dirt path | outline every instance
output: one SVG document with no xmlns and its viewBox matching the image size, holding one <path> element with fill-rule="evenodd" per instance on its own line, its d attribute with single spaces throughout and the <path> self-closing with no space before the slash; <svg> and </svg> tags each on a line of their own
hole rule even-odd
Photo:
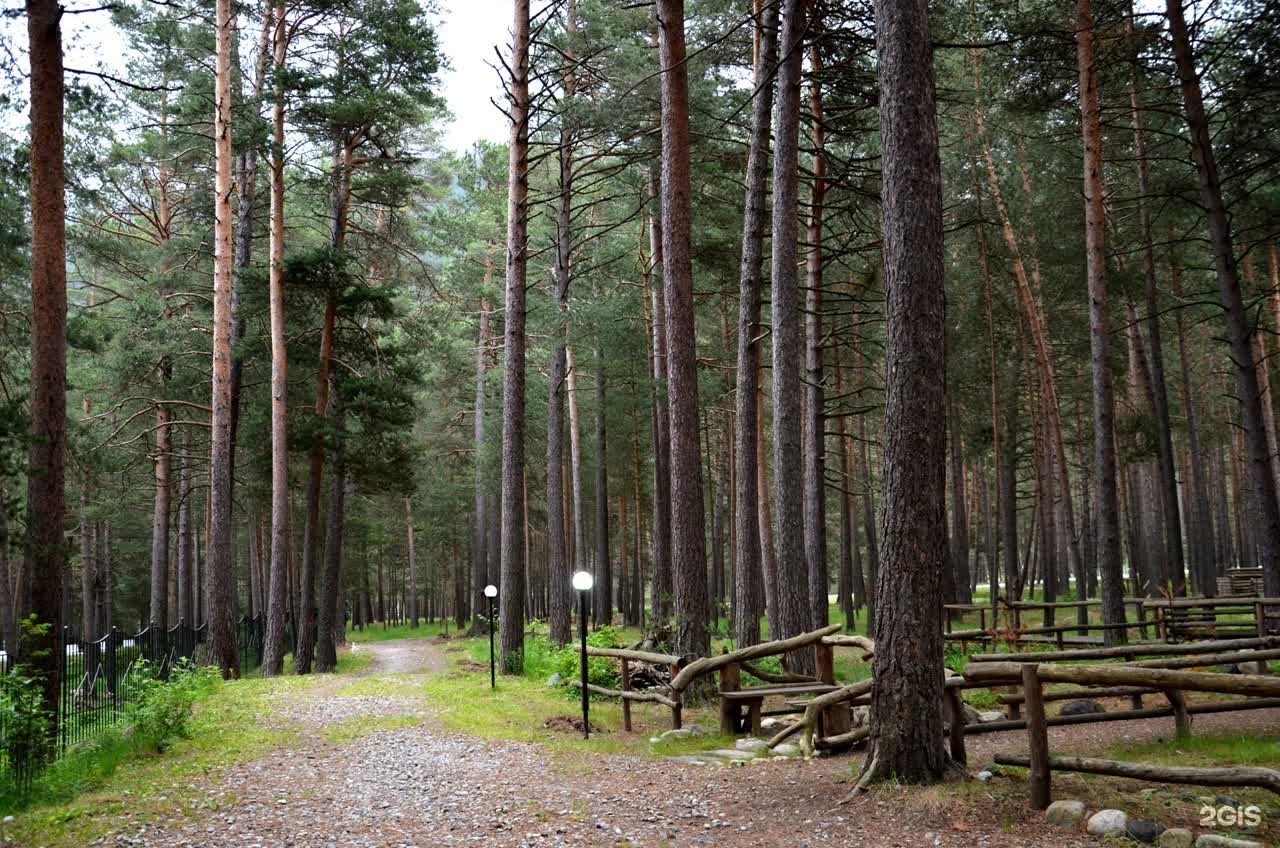
<svg viewBox="0 0 1280 848">
<path fill-rule="evenodd" d="M 343 694 L 354 678 L 344 677 L 280 701 L 278 719 L 320 728 L 369 715 L 422 715 L 423 724 L 376 731 L 347 742 L 328 742 L 323 734 L 310 734 L 306 744 L 234 767 L 204 787 L 205 808 L 190 815 L 178 810 L 167 820 L 107 837 L 95 844 L 137 848 L 292 846 L 297 848 L 443 846 L 758 846 L 878 848 L 1097 846 L 1082 835 L 1045 829 L 1039 817 L 1026 814 L 1022 799 L 975 784 L 958 797 L 955 791 L 885 788 L 840 807 L 858 756 L 811 761 L 775 760 L 735 768 L 678 764 L 651 758 L 601 755 L 552 757 L 535 744 L 485 741 L 442 730 L 430 721 L 431 705 L 416 696 Z M 361 645 L 374 654 L 374 664 L 359 677 L 398 682 L 418 680 L 449 667 L 446 656 L 426 639 Z M 1155 723 L 1121 722 L 1103 726 L 1108 738 L 1153 738 L 1166 728 Z M 973 764 L 997 748 L 1017 748 L 1021 733 L 985 736 L 970 747 Z M 1258 724 L 1280 729 L 1280 710 L 1249 714 Z"/>
</svg>

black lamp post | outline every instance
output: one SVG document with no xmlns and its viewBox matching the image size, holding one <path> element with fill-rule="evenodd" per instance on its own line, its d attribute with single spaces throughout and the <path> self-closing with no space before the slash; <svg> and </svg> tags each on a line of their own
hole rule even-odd
<svg viewBox="0 0 1280 848">
<path fill-rule="evenodd" d="M 488 616 L 490 651 L 491 683 L 491 689 L 496 689 L 495 655 L 494 650 L 494 614 L 493 610 L 494 598 L 498 595 L 498 590 L 496 586 L 490 584 L 485 586 L 483 592 L 488 602 Z"/>
<path fill-rule="evenodd" d="M 579 595 L 579 626 L 581 657 L 581 685 L 583 725 L 584 739 L 589 738 L 589 701 L 588 678 L 587 637 L 587 594 L 593 587 L 593 576 L 588 571 L 578 571 L 572 575 L 572 585 Z"/>
</svg>

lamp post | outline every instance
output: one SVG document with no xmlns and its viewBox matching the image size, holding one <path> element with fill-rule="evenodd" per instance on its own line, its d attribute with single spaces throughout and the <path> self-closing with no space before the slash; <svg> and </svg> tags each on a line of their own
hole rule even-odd
<svg viewBox="0 0 1280 848">
<path fill-rule="evenodd" d="M 593 576 L 588 571 L 578 571 L 572 575 L 572 585 L 579 595 L 579 627 L 581 658 L 581 688 L 583 725 L 584 739 L 589 738 L 589 702 L 588 679 L 587 641 L 587 594 L 593 587 Z"/>
<path fill-rule="evenodd" d="M 494 599 L 498 594 L 498 590 L 496 586 L 490 584 L 485 586 L 483 593 L 488 602 L 488 616 L 490 651 L 491 683 L 491 689 L 496 689 L 495 655 L 494 650 L 494 616 L 493 609 Z"/>
</svg>

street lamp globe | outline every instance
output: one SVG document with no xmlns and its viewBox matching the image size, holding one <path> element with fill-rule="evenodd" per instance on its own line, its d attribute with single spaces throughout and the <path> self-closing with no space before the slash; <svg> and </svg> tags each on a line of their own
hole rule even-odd
<svg viewBox="0 0 1280 848">
<path fill-rule="evenodd" d="M 593 586 L 593 577 L 591 573 L 586 571 L 578 571 L 573 574 L 572 579 L 572 585 L 574 589 L 581 592 L 590 590 Z"/>
<path fill-rule="evenodd" d="M 488 598 L 496 598 L 498 594 L 498 590 L 496 586 L 489 584 L 484 587 L 483 592 L 484 596 Z"/>
</svg>

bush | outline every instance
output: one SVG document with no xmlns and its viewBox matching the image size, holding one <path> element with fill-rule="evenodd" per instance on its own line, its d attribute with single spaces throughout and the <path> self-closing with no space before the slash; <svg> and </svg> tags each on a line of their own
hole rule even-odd
<svg viewBox="0 0 1280 848">
<path fill-rule="evenodd" d="M 25 674 L 20 666 L 11 673 L 0 677 L 0 727 L 4 728 L 2 744 L 4 778 L 6 783 L 11 783 L 19 796 L 24 795 L 30 787 L 32 779 L 41 764 L 48 758 L 52 741 L 50 715 L 44 708 L 42 688 L 38 680 Z"/>
<path fill-rule="evenodd" d="M 167 681 L 158 678 L 150 664 L 142 662 L 135 666 L 134 674 L 138 675 L 135 682 L 136 700 L 126 706 L 126 720 L 129 734 L 145 747 L 161 753 L 174 738 L 187 738 L 189 721 L 195 701 L 202 695 L 210 691 L 221 679 L 216 668 L 209 666 L 199 667 L 185 660 L 174 666 Z"/>
</svg>

